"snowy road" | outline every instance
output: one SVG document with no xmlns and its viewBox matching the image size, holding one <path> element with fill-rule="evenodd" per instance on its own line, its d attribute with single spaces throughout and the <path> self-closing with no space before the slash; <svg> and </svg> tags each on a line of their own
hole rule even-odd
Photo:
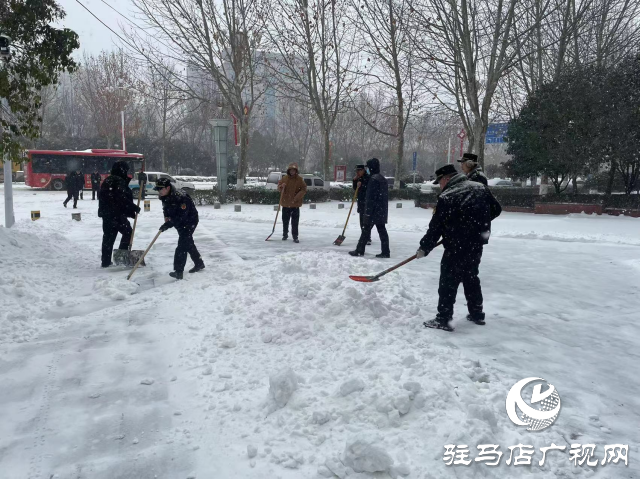
<svg viewBox="0 0 640 479">
<path fill-rule="evenodd" d="M 419 324 L 435 315 L 440 250 L 371 285 L 350 282 L 348 274 L 373 274 L 414 253 L 431 215 L 404 201 L 402 209 L 390 208 L 391 260 L 375 260 L 380 243 L 375 240 L 364 260 L 345 255 L 358 239 L 356 220 L 349 226 L 343 247 L 332 246 L 347 213 L 332 203 L 301 211 L 300 245 L 278 240 L 265 242 L 275 215 L 270 206 L 244 205 L 240 214 L 231 206 L 199 208 L 201 221 L 194 237 L 208 269 L 177 284 L 168 278 L 177 237 L 173 230 L 162 235 L 150 253 L 148 265 L 128 284 L 125 269 L 99 269 L 101 224 L 95 213 L 98 202 L 79 201 L 82 222 L 71 221 L 71 209 L 62 208 L 63 193 L 15 190 L 16 227 L 0 231 L 0 478 L 267 478 L 376 477 L 443 478 L 448 477 L 565 477 L 640 478 L 640 384 L 635 371 L 640 355 L 640 219 L 576 215 L 559 217 L 504 213 L 496 222 L 480 268 L 488 323 L 482 327 L 465 322 L 464 296 L 459 293 L 454 334 L 422 329 Z M 516 381 L 529 376 L 545 378 L 558 389 L 563 409 L 553 427 L 532 434 L 508 421 L 504 405 L 507 392 Z M 629 465 L 574 466 L 568 456 L 570 444 L 596 444 L 596 457 L 602 458 L 605 444 L 629 444 Z M 447 467 L 443 461 L 444 444 L 469 444 L 471 459 L 477 456 L 476 444 L 499 444 L 504 456 L 498 470 L 480 463 Z M 394 461 L 386 474 L 355 474 L 346 467 L 345 448 L 356 437 L 376 442 L 374 462 Z M 290 367 L 301 381 L 285 407 L 276 410 L 269 396 L 269 375 Z M 134 247 L 145 248 L 162 222 L 159 200 L 152 199 L 152 212 L 141 215 Z M 506 466 L 509 445 L 531 444 L 537 449 L 531 466 Z M 567 445 L 565 453 L 548 454 L 545 466 L 539 466 L 540 446 Z M 28 212 L 39 209 L 43 219 L 31 223 Z"/>
</svg>

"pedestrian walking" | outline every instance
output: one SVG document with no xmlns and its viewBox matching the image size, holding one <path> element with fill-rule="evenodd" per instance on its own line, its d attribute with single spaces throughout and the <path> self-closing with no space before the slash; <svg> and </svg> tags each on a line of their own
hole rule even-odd
<svg viewBox="0 0 640 479">
<path fill-rule="evenodd" d="M 99 192 L 101 181 L 101 176 L 99 172 L 98 173 L 98 168 L 96 167 L 91 175 L 92 195 L 92 200 L 95 200 L 97 195 L 99 200 Z"/>
<path fill-rule="evenodd" d="M 282 220 L 283 222 L 283 241 L 288 239 L 289 227 L 291 221 L 291 229 L 294 243 L 298 243 L 300 210 L 307 188 L 305 181 L 300 175 L 297 163 L 291 163 L 287 169 L 287 175 L 282 178 L 278 184 L 278 189 L 281 193 Z"/>
<path fill-rule="evenodd" d="M 66 189 L 67 193 L 67 197 L 63 203 L 64 207 L 66 208 L 69 201 L 73 198 L 73 208 L 77 210 L 77 205 L 79 189 L 78 188 L 78 174 L 76 171 L 72 171 L 66 176 L 65 181 Z"/>
<path fill-rule="evenodd" d="M 141 199 L 145 199 L 147 180 L 148 182 L 148 178 L 146 174 L 146 172 L 145 174 L 142 168 L 141 168 L 138 174 L 138 183 L 140 188 L 141 194 Z"/>
<path fill-rule="evenodd" d="M 139 213 L 140 209 L 133 201 L 132 191 L 129 187 L 130 178 L 128 177 L 129 165 L 124 161 L 117 161 L 112 167 L 110 175 L 101 184 L 98 198 L 99 202 L 98 215 L 103 220 L 103 234 L 101 264 L 104 269 L 112 264 L 113 247 L 118 233 L 122 234 L 119 249 L 128 249 L 131 237 L 132 231 L 128 218 L 135 218 L 136 213 Z"/>
<path fill-rule="evenodd" d="M 462 282 L 467 303 L 468 313 L 467 319 L 479 325 L 485 325 L 485 314 L 483 310 L 483 299 L 479 275 L 479 268 L 484 246 L 489 241 L 491 221 L 500 215 L 502 208 L 486 186 L 469 180 L 465 175 L 457 172 L 454 166 L 449 164 L 437 169 L 434 184 L 440 184 L 441 191 L 427 232 L 420 242 L 416 255 L 419 260 L 429 254 L 441 238 L 445 250 L 442 258 L 438 293 L 439 297 L 437 317 L 424 323 L 424 327 L 453 331 L 451 324 L 458 287 Z"/>
<path fill-rule="evenodd" d="M 359 215 L 359 222 L 361 230 L 361 235 L 364 230 L 364 222 L 366 199 L 367 186 L 370 176 L 366 172 L 366 165 L 356 165 L 356 174 L 353 180 L 353 189 L 358 191 L 357 200 L 357 212 Z M 370 233 L 366 244 L 371 245 Z"/>
<path fill-rule="evenodd" d="M 379 258 L 390 258 L 390 252 L 389 237 L 386 229 L 386 225 L 388 218 L 388 184 L 386 179 L 380 172 L 380 161 L 376 158 L 372 158 L 366 162 L 367 173 L 370 177 L 367 183 L 364 212 L 363 225 L 362 232 L 355 251 L 348 252 L 352 256 L 364 256 L 365 248 L 371 237 L 371 231 L 375 225 L 378 232 L 381 243 L 381 253 L 375 256 Z"/>
<path fill-rule="evenodd" d="M 188 254 L 194 263 L 194 267 L 188 271 L 193 274 L 205 268 L 203 260 L 194 243 L 193 234 L 199 222 L 198 213 L 193 201 L 188 195 L 176 190 L 167 178 L 157 179 L 154 189 L 157 190 L 162 203 L 165 223 L 159 229 L 164 232 L 175 226 L 179 236 L 178 243 L 174 256 L 174 271 L 169 275 L 179 280 L 183 279 L 183 274 Z"/>
<path fill-rule="evenodd" d="M 85 178 L 83 173 L 79 168 L 77 171 L 77 175 L 76 182 L 77 180 L 76 186 L 79 194 L 79 198 L 83 201 L 83 193 L 85 181 Z"/>
<path fill-rule="evenodd" d="M 482 184 L 486 186 L 488 185 L 488 181 L 481 168 L 478 163 L 478 158 L 476 154 L 470 153 L 464 153 L 462 157 L 457 161 L 461 163 L 461 168 L 462 170 L 470 181 L 474 181 Z"/>
</svg>

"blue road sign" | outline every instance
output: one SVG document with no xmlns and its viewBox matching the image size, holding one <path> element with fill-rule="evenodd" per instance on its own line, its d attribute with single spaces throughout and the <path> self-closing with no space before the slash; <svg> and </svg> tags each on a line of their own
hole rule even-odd
<svg viewBox="0 0 640 479">
<path fill-rule="evenodd" d="M 505 138 L 507 133 L 509 124 L 507 123 L 493 123 L 488 126 L 485 142 L 486 144 L 503 143 L 505 142 Z"/>
<path fill-rule="evenodd" d="M 413 153 L 413 171 L 415 172 L 417 168 L 417 153 L 415 150 Z"/>
</svg>

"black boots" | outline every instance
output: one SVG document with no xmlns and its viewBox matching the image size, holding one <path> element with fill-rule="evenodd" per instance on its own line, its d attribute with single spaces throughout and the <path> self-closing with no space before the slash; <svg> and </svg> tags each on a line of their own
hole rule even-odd
<svg viewBox="0 0 640 479">
<path fill-rule="evenodd" d="M 205 269 L 205 265 L 202 263 L 203 264 L 195 265 L 191 270 L 190 268 L 189 273 L 195 273 L 204 269 Z"/>
<path fill-rule="evenodd" d="M 183 278 L 183 272 L 181 271 L 176 271 L 169 273 L 170 276 L 178 280 L 182 280 Z"/>
</svg>

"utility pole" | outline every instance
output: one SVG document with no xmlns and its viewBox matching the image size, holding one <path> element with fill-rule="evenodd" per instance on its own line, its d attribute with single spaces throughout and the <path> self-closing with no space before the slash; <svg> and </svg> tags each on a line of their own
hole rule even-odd
<svg viewBox="0 0 640 479">
<path fill-rule="evenodd" d="M 7 152 L 6 146 L 3 141 L 2 148 L 2 156 L 4 171 L 4 191 L 5 213 L 5 228 L 11 228 L 15 222 L 13 206 L 12 173 L 12 163 Z M 11 57 L 10 46 L 11 38 L 0 34 L 0 66 L 3 61 L 6 65 Z M 8 101 L 0 97 L 0 118 L 3 118 L 5 114 L 10 114 Z"/>
</svg>

